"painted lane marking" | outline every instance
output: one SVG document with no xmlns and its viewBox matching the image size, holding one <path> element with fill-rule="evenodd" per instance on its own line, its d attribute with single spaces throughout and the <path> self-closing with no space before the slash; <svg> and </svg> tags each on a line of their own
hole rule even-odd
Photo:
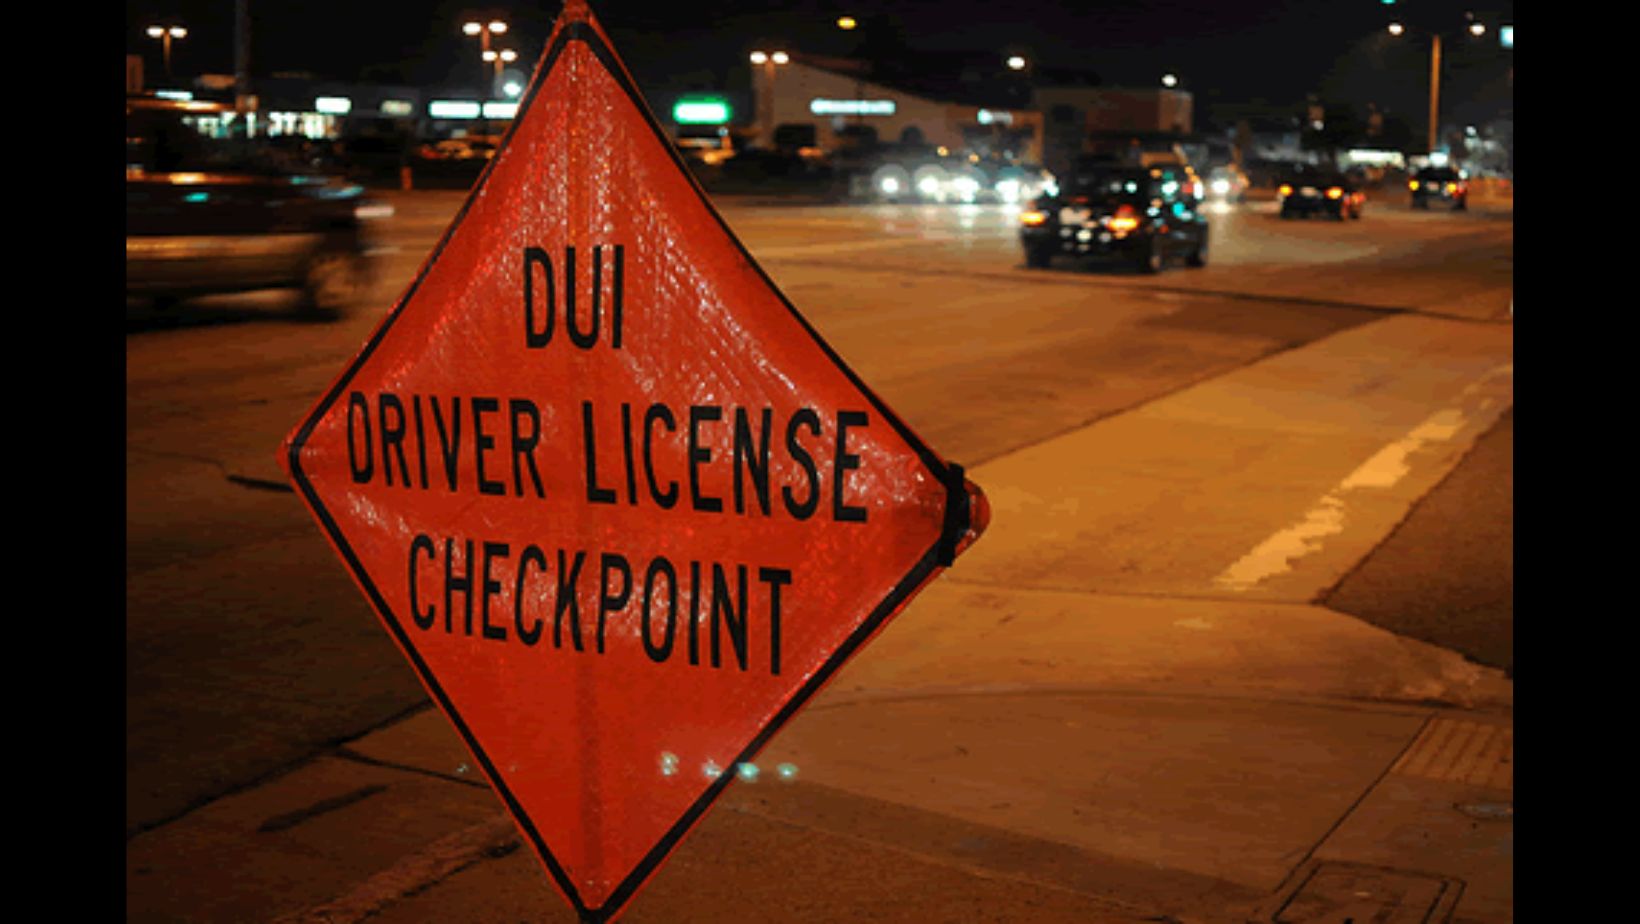
<svg viewBox="0 0 1640 924">
<path fill-rule="evenodd" d="M 953 235 L 929 234 L 925 235 L 804 244 L 758 248 L 753 253 L 759 259 L 871 250 L 913 246 L 931 243 L 943 243 L 958 239 Z"/>
<path fill-rule="evenodd" d="M 1411 471 L 1410 459 L 1418 452 L 1434 444 L 1449 441 L 1473 421 L 1475 412 L 1468 410 L 1465 403 L 1497 378 L 1512 377 L 1513 363 L 1495 367 L 1463 390 L 1459 397 L 1459 407 L 1440 410 L 1365 461 L 1328 492 L 1298 522 L 1272 534 L 1213 579 L 1214 586 L 1231 591 L 1246 591 L 1274 576 L 1291 571 L 1296 561 L 1319 550 L 1328 538 L 1343 532 L 1348 515 L 1348 496 L 1354 491 L 1391 488 Z M 1495 406 L 1494 398 L 1481 398 L 1477 411 L 1483 411 Z"/>
</svg>

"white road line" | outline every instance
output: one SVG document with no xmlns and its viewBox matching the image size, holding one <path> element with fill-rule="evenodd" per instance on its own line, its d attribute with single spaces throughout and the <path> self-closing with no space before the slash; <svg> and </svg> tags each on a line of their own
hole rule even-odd
<svg viewBox="0 0 1640 924">
<path fill-rule="evenodd" d="M 951 241 L 958 239 L 951 235 L 918 236 L 875 238 L 861 240 L 756 248 L 752 255 L 760 259 L 893 248 Z"/>
<path fill-rule="evenodd" d="M 1272 577 L 1291 571 L 1296 561 L 1319 550 L 1327 539 L 1342 532 L 1347 520 L 1351 492 L 1392 487 L 1411 471 L 1410 458 L 1429 445 L 1448 441 L 1470 424 L 1476 413 L 1495 406 L 1494 398 L 1483 397 L 1473 409 L 1468 405 L 1478 392 L 1498 377 L 1512 377 L 1513 363 L 1495 367 L 1463 390 L 1458 399 L 1460 406 L 1439 410 L 1402 437 L 1382 448 L 1329 491 L 1297 522 L 1270 535 L 1212 580 L 1215 586 L 1228 591 L 1245 591 Z"/>
</svg>

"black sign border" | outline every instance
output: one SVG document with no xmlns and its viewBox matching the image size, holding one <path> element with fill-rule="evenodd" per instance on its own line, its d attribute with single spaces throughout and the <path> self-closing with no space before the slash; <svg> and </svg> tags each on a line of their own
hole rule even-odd
<svg viewBox="0 0 1640 924">
<path fill-rule="evenodd" d="M 733 766 L 750 760 L 888 618 L 931 578 L 969 527 L 968 516 L 946 517 L 945 530 L 870 614 L 794 694 L 737 757 L 667 831 L 597 909 L 589 907 L 423 659 L 302 470 L 300 453 L 316 428 L 394 324 L 466 216 L 564 49 L 573 41 L 586 44 L 633 104 L 727 237 L 819 347 L 921 459 L 935 479 L 947 487 L 947 508 L 966 507 L 960 467 L 947 464 L 910 430 L 844 362 L 788 300 L 722 219 L 588 13 L 588 18 L 563 22 L 542 59 L 496 156 L 482 171 L 464 204 L 399 301 L 292 438 L 287 448 L 290 476 L 423 681 L 456 728 L 582 921 L 603 922 L 615 917 L 734 779 Z"/>
</svg>

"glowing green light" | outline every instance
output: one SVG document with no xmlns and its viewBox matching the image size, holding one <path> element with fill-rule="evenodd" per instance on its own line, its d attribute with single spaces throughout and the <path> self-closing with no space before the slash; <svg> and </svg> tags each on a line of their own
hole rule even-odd
<svg viewBox="0 0 1640 924">
<path fill-rule="evenodd" d="M 719 98 L 681 99 L 674 104 L 672 112 L 674 121 L 680 124 L 722 125 L 730 121 L 732 113 L 727 100 Z"/>
<path fill-rule="evenodd" d="M 755 782 L 760 774 L 759 768 L 754 763 L 740 763 L 737 767 L 737 775 L 742 781 L 749 782 Z"/>
<path fill-rule="evenodd" d="M 776 766 L 776 772 L 782 781 L 789 781 L 795 778 L 798 772 L 797 765 L 790 763 L 782 763 Z"/>
</svg>

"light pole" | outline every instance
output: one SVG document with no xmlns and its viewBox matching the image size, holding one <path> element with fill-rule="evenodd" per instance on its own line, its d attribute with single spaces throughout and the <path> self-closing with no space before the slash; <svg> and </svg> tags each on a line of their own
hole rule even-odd
<svg viewBox="0 0 1640 924">
<path fill-rule="evenodd" d="M 481 45 L 481 60 L 487 63 L 493 60 L 490 45 L 491 34 L 496 35 L 504 34 L 508 29 L 508 24 L 498 19 L 484 23 L 473 21 L 469 21 L 463 24 L 463 31 L 466 35 L 479 37 Z M 486 100 L 493 94 L 493 79 L 492 86 L 485 94 Z"/>
<path fill-rule="evenodd" d="M 499 95 L 500 89 L 500 80 L 502 75 L 504 63 L 510 63 L 516 60 L 518 56 L 516 51 L 512 49 L 495 50 L 491 49 L 482 52 L 482 59 L 493 64 L 493 72 L 489 96 Z"/>
<path fill-rule="evenodd" d="M 159 39 L 162 43 L 162 55 L 166 74 L 168 81 L 173 79 L 171 64 L 171 44 L 173 39 L 186 38 L 187 30 L 183 27 L 175 25 L 162 26 L 157 24 L 146 28 L 146 34 L 152 38 Z"/>
<path fill-rule="evenodd" d="M 777 67 L 789 63 L 790 58 L 787 52 L 780 50 L 770 52 L 755 50 L 749 54 L 749 59 L 753 65 L 757 66 L 761 77 L 761 85 L 758 95 L 759 120 L 761 124 L 760 135 L 770 150 L 774 149 L 774 95 Z"/>
<path fill-rule="evenodd" d="M 1439 31 L 1431 30 L 1431 54 L 1427 138 L 1427 150 L 1430 155 L 1434 154 L 1438 141 L 1438 122 L 1442 49 L 1442 37 Z M 1470 21 L 1467 30 L 1469 34 L 1479 37 L 1485 34 L 1486 27 L 1471 14 L 1465 14 Z M 1389 23 L 1388 30 L 1392 36 L 1401 37 L 1407 29 L 1400 21 Z"/>
</svg>

